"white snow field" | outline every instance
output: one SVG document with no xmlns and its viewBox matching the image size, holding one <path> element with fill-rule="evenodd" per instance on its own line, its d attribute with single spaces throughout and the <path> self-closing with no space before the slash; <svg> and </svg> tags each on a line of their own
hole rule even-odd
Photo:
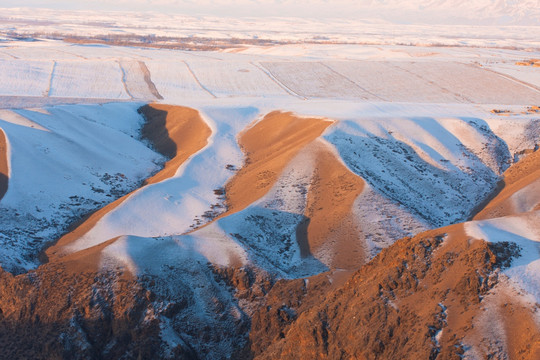
<svg viewBox="0 0 540 360">
<path fill-rule="evenodd" d="M 14 95 L 35 96 L 40 97 L 48 94 L 51 74 L 54 64 L 52 61 L 34 61 L 0 60 L 0 96 L 10 96 Z"/>
<path fill-rule="evenodd" d="M 113 61 L 79 60 L 64 60 L 55 62 L 51 77 L 51 84 L 48 95 L 52 97 L 98 98 L 129 99 L 124 82 L 125 76 L 118 63 Z"/>
<path fill-rule="evenodd" d="M 234 96 L 249 96 L 258 97 L 287 95 L 287 92 L 281 87 L 271 78 L 254 65 L 245 61 L 227 61 L 201 60 L 197 59 L 186 62 L 188 66 L 195 75 L 203 88 L 208 90 L 212 95 L 217 97 Z"/>
<path fill-rule="evenodd" d="M 427 48 L 396 46 L 320 45 L 289 45 L 266 47 L 247 47 L 236 52 L 213 52 L 125 48 L 110 46 L 93 47 L 47 40 L 35 42 L 6 42 L 9 54 L 17 54 L 15 58 L 0 61 L 0 108 L 20 107 L 20 96 L 39 97 L 39 105 L 69 103 L 68 99 L 109 100 L 161 100 L 167 103 L 183 103 L 185 99 L 196 100 L 219 98 L 249 98 L 345 99 L 368 102 L 453 103 L 501 105 L 533 105 L 539 103 L 540 95 L 536 68 L 515 65 L 516 61 L 535 57 L 530 51 L 501 49 L 434 47 Z"/>
</svg>

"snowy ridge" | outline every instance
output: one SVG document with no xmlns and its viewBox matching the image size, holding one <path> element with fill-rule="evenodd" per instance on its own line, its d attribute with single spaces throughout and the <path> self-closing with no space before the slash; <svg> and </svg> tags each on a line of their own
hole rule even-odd
<svg viewBox="0 0 540 360">
<path fill-rule="evenodd" d="M 442 226 L 466 220 L 478 203 L 488 196 L 494 188 L 500 174 L 510 163 L 510 155 L 505 143 L 494 135 L 487 126 L 481 127 L 478 120 L 461 121 L 456 119 L 419 118 L 415 119 L 380 119 L 376 121 L 365 119 L 343 121 L 336 125 L 325 137 L 338 148 L 344 160 L 350 168 L 388 198 L 404 205 L 433 226 Z M 486 144 L 481 148 L 468 148 L 469 139 L 460 140 L 460 131 L 463 136 L 471 133 L 480 139 L 480 144 Z M 493 144 L 493 149 L 486 149 L 487 144 Z M 450 133 L 449 128 L 455 131 Z"/>
<path fill-rule="evenodd" d="M 196 154 L 178 170 L 175 176 L 159 183 L 146 186 L 133 193 L 120 205 L 101 219 L 94 228 L 69 247 L 71 251 L 81 250 L 122 235 L 134 235 L 142 237 L 153 237 L 183 234 L 210 220 L 205 214 L 215 204 L 220 208 L 222 200 L 213 191 L 223 187 L 225 183 L 232 173 L 226 166 L 240 167 L 242 163 L 242 156 L 236 140 L 236 134 L 259 114 L 255 108 L 222 109 L 205 109 L 203 118 L 212 119 L 209 123 L 214 130 L 207 147 Z M 209 171 L 213 176 L 208 176 Z"/>
<path fill-rule="evenodd" d="M 308 111 L 339 120 L 325 132 L 323 140 L 349 169 L 368 182 L 363 192 L 356 200 L 352 210 L 365 238 L 370 257 L 399 238 L 415 234 L 427 228 L 465 220 L 476 205 L 488 195 L 513 157 L 513 152 L 535 143 L 518 141 L 531 131 L 535 123 L 533 118 L 514 119 L 511 132 L 505 130 L 498 118 L 481 120 L 479 110 L 437 106 L 421 108 L 414 105 L 360 106 L 354 102 L 332 101 L 306 103 L 300 100 L 286 102 L 288 107 L 301 113 Z M 324 250 L 307 258 L 300 256 L 297 231 L 305 220 L 306 195 L 311 183 L 315 164 L 308 153 L 302 152 L 288 166 L 273 189 L 264 197 L 243 211 L 223 218 L 207 227 L 191 232 L 225 210 L 222 199 L 213 191 L 222 188 L 242 164 L 243 158 L 235 137 L 258 117 L 276 106 L 278 99 L 252 103 L 258 106 L 207 106 L 202 108 L 201 116 L 213 130 L 208 145 L 190 158 L 177 172 L 173 178 L 141 188 L 101 219 L 79 239 L 68 246 L 69 251 L 77 251 L 94 246 L 119 236 L 130 235 L 158 244 L 153 239 L 167 239 L 181 251 L 183 243 L 211 244 L 215 240 L 229 250 L 210 252 L 202 248 L 194 251 L 212 263 L 225 266 L 232 263 L 253 264 L 284 277 L 306 276 L 323 271 L 329 262 Z M 49 107 L 49 115 L 33 111 L 3 112 L 2 127 L 13 144 L 13 181 L 1 207 L 7 226 L 2 233 L 6 242 L 16 240 L 4 250 L 3 266 L 33 267 L 32 254 L 63 231 L 67 222 L 112 200 L 137 184 L 137 180 L 154 171 L 161 158 L 135 140 L 142 120 L 132 104 Z M 74 141 L 86 146 L 99 166 L 76 160 L 84 174 L 73 169 Z M 129 154 L 148 154 L 146 170 L 135 172 Z M 127 139 L 123 149 L 130 152 L 119 156 L 110 148 L 102 149 L 108 135 L 114 137 L 107 143 L 119 145 L 119 139 Z M 32 182 L 43 175 L 19 178 L 20 172 L 49 174 L 52 179 L 40 188 Z M 56 161 L 66 161 L 62 171 L 47 169 L 51 154 L 59 151 L 70 156 L 55 156 Z M 31 133 L 36 151 L 19 143 Z M 396 118 L 394 113 L 421 113 L 421 117 Z M 356 113 L 374 113 L 374 118 L 355 118 Z M 449 116 L 454 110 L 468 115 L 460 119 Z M 137 274 L 137 261 L 128 265 Z M 15 248 L 23 248 L 22 257 L 16 253 Z M 31 226 L 19 226 L 21 222 L 35 224 Z M 71 184 L 58 188 L 57 183 Z"/>
<path fill-rule="evenodd" d="M 26 110 L 15 113 L 4 112 L 0 113 L 0 125 L 9 139 L 11 151 L 10 181 L 8 190 L 1 202 L 0 215 L 3 225 L 0 236 L 4 250 L 0 254 L 0 261 L 4 269 L 28 269 L 37 265 L 35 257 L 44 245 L 57 239 L 71 222 L 111 201 L 139 185 L 140 181 L 157 169 L 156 163 L 162 162 L 162 157 L 149 149 L 137 139 L 142 120 L 136 112 L 139 104 L 112 104 L 101 106 L 68 106 L 49 109 L 49 114 Z"/>
</svg>

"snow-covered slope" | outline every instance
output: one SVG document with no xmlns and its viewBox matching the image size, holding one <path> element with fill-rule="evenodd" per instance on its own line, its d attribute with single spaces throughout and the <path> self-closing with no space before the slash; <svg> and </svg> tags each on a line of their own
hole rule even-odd
<svg viewBox="0 0 540 360">
<path fill-rule="evenodd" d="M 142 180 L 158 169 L 157 164 L 164 159 L 138 140 L 140 127 L 143 120 L 136 111 L 140 104 L 110 104 L 89 106 L 79 105 L 51 108 L 43 112 L 20 110 L 16 112 L 3 111 L 0 115 L 0 126 L 6 135 L 9 146 L 9 189 L 0 202 L 0 217 L 3 224 L 0 233 L 2 248 L 0 259 L 3 268 L 10 270 L 26 270 L 37 265 L 36 255 L 45 245 L 54 241 L 76 220 L 138 186 Z"/>
<path fill-rule="evenodd" d="M 533 300 L 540 304 L 540 253 L 538 249 L 538 244 L 540 241 L 540 210 L 528 213 L 523 213 L 518 215 L 486 220 L 475 221 L 464 224 L 467 235 L 477 239 L 482 239 L 491 242 L 499 243 L 503 242 L 512 243 L 519 247 L 519 255 L 516 259 L 512 261 L 512 265 L 503 273 L 510 278 L 513 285 L 531 295 Z"/>
<path fill-rule="evenodd" d="M 320 147 L 330 149 L 354 175 L 367 182 L 366 187 L 351 205 L 352 218 L 362 250 L 357 255 L 357 263 L 370 258 L 397 239 L 427 229 L 466 220 L 494 190 L 502 173 L 512 161 L 513 156 L 506 142 L 495 134 L 487 122 L 478 117 L 482 111 L 470 109 L 462 119 L 445 115 L 457 108 L 432 107 L 433 116 L 407 117 L 384 116 L 380 112 L 372 118 L 355 117 L 357 107 L 344 108 L 341 102 L 327 102 L 321 104 L 313 103 L 311 109 L 316 113 L 335 114 L 336 123 L 326 130 L 323 136 L 327 141 L 298 153 L 283 170 L 267 193 L 239 212 L 227 213 L 227 204 L 223 202 L 222 191 L 244 163 L 237 141 L 238 134 L 254 127 L 250 123 L 266 111 L 267 103 L 260 107 L 206 106 L 202 114 L 213 131 L 209 144 L 186 162 L 173 177 L 137 190 L 101 218 L 79 237 L 61 247 L 59 255 L 77 252 L 103 244 L 120 236 L 133 235 L 139 239 L 146 238 L 151 243 L 160 238 L 178 251 L 193 251 L 212 263 L 221 266 L 235 264 L 255 266 L 283 277 L 311 276 L 330 267 L 339 267 L 336 262 L 342 238 L 324 243 L 310 243 L 308 252 L 302 249 L 305 226 L 315 218 L 309 207 L 311 192 L 320 180 L 319 168 L 323 165 L 315 154 Z M 134 272 L 148 267 L 147 260 L 129 259 L 125 253 L 118 259 Z M 534 119 L 525 117 L 514 126 L 514 137 L 528 133 L 535 124 Z M 247 192 L 254 191 L 267 176 L 261 167 L 257 180 L 242 190 Z M 156 268 L 166 265 L 167 260 L 154 255 Z M 306 105 L 301 99 L 288 105 L 299 110 Z M 507 137 L 513 151 L 520 147 Z M 416 107 L 398 108 L 420 113 Z M 215 223 L 211 220 L 225 212 Z"/>
<path fill-rule="evenodd" d="M 510 162 L 510 154 L 505 143 L 494 135 L 481 119 L 447 119 L 418 118 L 414 119 L 360 119 L 341 122 L 325 137 L 338 148 L 346 164 L 386 196 L 406 206 L 432 225 L 441 226 L 465 220 L 477 205 L 494 190 L 498 177 Z"/>
</svg>

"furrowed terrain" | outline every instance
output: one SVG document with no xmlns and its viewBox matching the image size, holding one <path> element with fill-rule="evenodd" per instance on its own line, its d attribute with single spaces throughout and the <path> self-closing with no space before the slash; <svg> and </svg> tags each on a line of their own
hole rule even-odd
<svg viewBox="0 0 540 360">
<path fill-rule="evenodd" d="M 400 359 L 535 359 L 540 357 L 540 211 L 540 109 L 540 92 L 533 67 L 510 66 L 530 53 L 511 49 L 327 46 L 324 54 L 308 47 L 296 49 L 312 56 L 290 56 L 291 47 L 251 48 L 235 52 L 195 52 L 45 42 L 6 42 L 0 49 L 0 347 L 7 358 L 62 359 L 155 358 L 166 359 Z"/>
</svg>

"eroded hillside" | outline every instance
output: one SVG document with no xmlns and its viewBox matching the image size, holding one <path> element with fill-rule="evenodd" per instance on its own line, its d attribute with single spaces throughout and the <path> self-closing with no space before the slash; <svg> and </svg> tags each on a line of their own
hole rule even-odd
<svg viewBox="0 0 540 360">
<path fill-rule="evenodd" d="M 255 108 L 205 108 L 203 112 L 185 107 L 146 105 L 138 110 L 145 118 L 106 124 L 110 129 L 133 136 L 135 154 L 148 152 L 162 168 L 148 167 L 144 180 L 139 174 L 138 187 L 76 222 L 46 253 L 48 262 L 18 276 L 1 270 L 0 329 L 4 352 L 14 358 L 261 358 L 487 358 L 535 359 L 539 353 L 537 297 L 540 293 L 537 280 L 538 202 L 536 194 L 538 151 L 516 157 L 512 151 L 535 149 L 535 136 L 523 141 L 538 122 L 531 116 L 515 119 L 511 133 L 496 119 L 421 118 L 355 119 L 309 117 L 278 111 L 264 113 Z M 42 148 L 49 141 L 47 132 L 61 131 L 50 114 L 74 114 L 77 122 L 89 121 L 79 108 L 64 107 L 43 113 L 24 111 L 1 123 L 13 154 L 25 131 L 43 131 Z M 35 245 L 23 237 L 13 237 L 37 256 L 47 242 Z M 22 157 L 12 157 L 10 184 L 18 180 L 17 163 Z M 48 216 L 68 222 L 73 218 L 52 209 Z M 63 209 L 74 199 L 58 197 L 57 209 Z M 9 261 L 22 261 L 26 255 L 14 252 Z M 46 230 L 47 223 L 33 223 L 39 232 Z M 62 130 L 66 142 L 75 135 Z M 439 224 L 458 223 L 435 230 Z M 459 224 L 474 215 L 474 221 Z M 81 187 L 89 184 L 81 177 Z"/>
</svg>

